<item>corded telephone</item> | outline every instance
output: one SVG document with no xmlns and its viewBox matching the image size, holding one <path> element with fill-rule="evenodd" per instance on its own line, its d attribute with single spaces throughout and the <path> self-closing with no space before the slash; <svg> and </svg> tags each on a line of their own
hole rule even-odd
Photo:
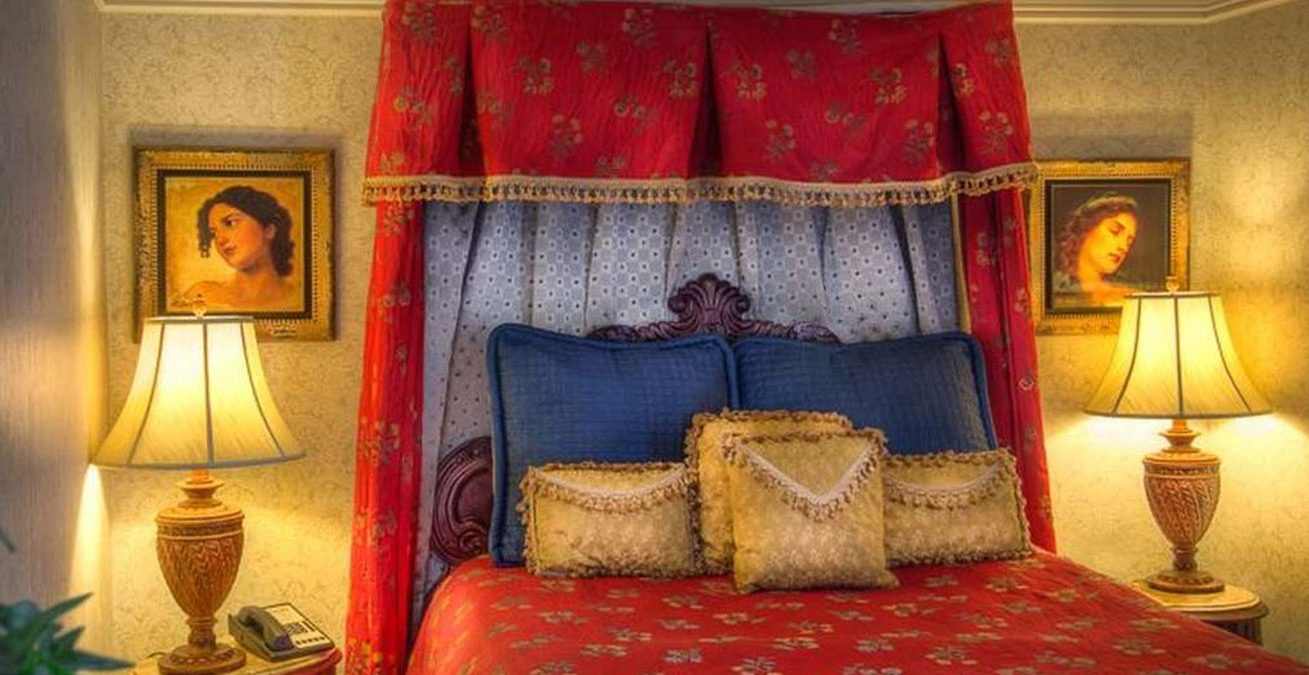
<svg viewBox="0 0 1309 675">
<path fill-rule="evenodd" d="M 264 607 L 250 606 L 244 607 L 235 615 L 228 615 L 229 632 L 246 649 L 269 661 L 279 661 L 333 648 L 333 642 L 289 602 Z"/>
</svg>

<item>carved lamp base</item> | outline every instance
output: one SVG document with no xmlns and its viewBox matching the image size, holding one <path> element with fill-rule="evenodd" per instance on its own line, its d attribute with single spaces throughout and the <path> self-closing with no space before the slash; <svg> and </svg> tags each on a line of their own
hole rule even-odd
<svg viewBox="0 0 1309 675">
<path fill-rule="evenodd" d="M 234 582 L 243 550 L 242 511 L 216 500 L 212 495 L 223 483 L 212 478 L 207 470 L 192 471 L 187 480 L 177 484 L 187 496 L 185 500 L 160 512 L 156 519 L 158 528 L 157 553 L 163 575 L 174 598 L 188 616 L 190 631 L 187 643 L 176 648 L 159 661 L 159 671 L 165 675 L 214 675 L 240 669 L 245 663 L 245 653 L 228 645 L 218 645 L 214 634 L 215 614 L 226 598 Z"/>
<path fill-rule="evenodd" d="M 1173 568 L 1163 570 L 1146 579 L 1148 586 L 1159 591 L 1192 594 L 1215 593 L 1223 591 L 1224 583 L 1198 567 L 1195 559 L 1198 543 L 1209 527 L 1220 493 L 1219 458 L 1191 446 L 1198 434 L 1189 428 L 1185 420 L 1175 419 L 1169 430 L 1160 434 L 1170 441 L 1170 448 L 1148 455 L 1144 460 L 1146 494 L 1154 519 L 1172 545 L 1174 555 Z"/>
</svg>

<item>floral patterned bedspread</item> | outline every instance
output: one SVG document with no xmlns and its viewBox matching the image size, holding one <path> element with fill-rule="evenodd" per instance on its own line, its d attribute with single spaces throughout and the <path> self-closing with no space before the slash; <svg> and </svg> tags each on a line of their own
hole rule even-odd
<svg viewBox="0 0 1309 675">
<path fill-rule="evenodd" d="M 894 590 L 736 593 L 727 576 L 668 580 L 614 578 L 576 580 L 535 578 L 522 568 L 494 568 L 485 557 L 461 565 L 439 588 L 428 609 L 410 664 L 410 673 L 603 674 L 683 673 L 891 675 L 926 673 L 988 673 L 1008 675 L 1051 673 L 1309 673 L 1309 668 L 1199 622 L 1153 606 L 1148 599 L 1088 569 L 1047 553 L 1023 560 L 952 567 L 934 566 L 896 569 L 902 585 Z"/>
</svg>

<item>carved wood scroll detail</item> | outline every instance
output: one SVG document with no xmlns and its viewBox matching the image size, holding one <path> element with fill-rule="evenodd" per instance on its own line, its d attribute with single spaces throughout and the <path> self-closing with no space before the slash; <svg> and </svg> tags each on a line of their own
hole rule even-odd
<svg viewBox="0 0 1309 675">
<path fill-rule="evenodd" d="M 678 318 L 637 327 L 616 325 L 599 328 L 589 333 L 588 337 L 610 341 L 643 342 L 665 340 L 701 333 L 711 333 L 732 340 L 750 336 L 773 336 L 813 342 L 838 343 L 837 336 L 824 326 L 810 322 L 787 325 L 745 318 L 751 304 L 749 297 L 736 287 L 712 274 L 704 274 L 680 288 L 668 301 L 668 308 Z M 452 566 L 486 552 L 493 495 L 491 438 L 478 437 L 461 444 L 439 461 L 436 471 L 434 503 L 434 520 L 429 543 L 430 551 Z"/>
<path fill-rule="evenodd" d="M 491 437 L 482 436 L 473 439 L 457 447 L 438 462 L 435 479 L 434 519 L 429 542 L 430 550 L 452 566 L 486 552 L 488 548 L 488 533 L 493 496 L 491 445 Z"/>
<path fill-rule="evenodd" d="M 808 322 L 786 325 L 768 321 L 748 319 L 744 316 L 752 306 L 749 297 L 738 288 L 712 274 L 704 274 L 680 288 L 668 301 L 667 306 L 677 319 L 634 327 L 619 325 L 601 327 L 590 332 L 588 337 L 613 341 L 634 342 L 660 341 L 701 333 L 715 334 L 730 340 L 752 336 L 774 336 L 806 341 L 836 343 L 840 340 L 828 328 L 816 323 Z"/>
</svg>

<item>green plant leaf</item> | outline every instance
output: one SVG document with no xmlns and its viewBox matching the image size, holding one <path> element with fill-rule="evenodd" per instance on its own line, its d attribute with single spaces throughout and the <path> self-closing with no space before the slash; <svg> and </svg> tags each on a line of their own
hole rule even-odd
<svg viewBox="0 0 1309 675">
<path fill-rule="evenodd" d="M 49 621 L 34 603 L 26 600 L 8 608 L 5 634 L 0 642 L 5 653 L 13 655 L 13 660 L 21 663 L 26 660 L 26 655 L 33 652 L 44 629 L 49 626 Z"/>
<path fill-rule="evenodd" d="M 62 660 L 74 654 L 76 641 L 80 638 L 84 629 L 81 627 L 76 627 L 55 637 L 50 647 L 50 651 L 55 654 Z"/>
<path fill-rule="evenodd" d="M 52 619 L 57 618 L 77 607 L 88 599 L 92 594 L 87 593 L 73 597 L 55 604 L 43 612 L 50 615 Z"/>
<path fill-rule="evenodd" d="M 74 651 L 66 663 L 79 671 L 85 670 L 92 671 L 117 670 L 131 667 L 133 663 L 115 658 L 93 654 L 88 652 Z"/>
<path fill-rule="evenodd" d="M 4 626 L 20 627 L 27 624 L 36 616 L 40 613 L 40 609 L 32 601 L 23 601 L 13 605 L 5 606 L 4 611 Z"/>
<path fill-rule="evenodd" d="M 74 675 L 74 671 L 69 667 L 61 663 L 51 655 L 43 653 L 39 655 L 39 662 L 38 667 L 53 675 Z"/>
<path fill-rule="evenodd" d="M 73 675 L 78 671 L 116 670 L 131 667 L 130 662 L 77 650 L 76 643 L 83 635 L 83 628 L 78 626 L 62 633 L 58 619 L 85 601 L 90 594 L 67 599 L 43 610 L 29 600 L 8 606 L 0 603 L 0 675 L 19 673 L 26 675 Z"/>
</svg>

